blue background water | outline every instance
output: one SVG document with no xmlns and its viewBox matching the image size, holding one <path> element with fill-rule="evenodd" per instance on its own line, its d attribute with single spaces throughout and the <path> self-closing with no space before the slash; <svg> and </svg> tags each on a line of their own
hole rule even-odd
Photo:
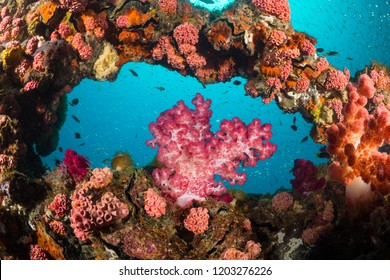
<svg viewBox="0 0 390 280">
<path fill-rule="evenodd" d="M 204 88 L 195 78 L 184 77 L 177 73 L 163 68 L 142 63 L 127 63 L 121 70 L 116 82 L 98 82 L 85 79 L 69 94 L 68 99 L 78 98 L 81 102 L 76 106 L 69 106 L 68 117 L 60 133 L 60 146 L 64 149 L 70 148 L 88 157 L 94 167 L 110 166 L 110 160 L 118 150 L 129 152 L 137 165 L 141 167 L 149 163 L 157 151 L 146 146 L 145 141 L 152 138 L 147 128 L 149 123 L 155 121 L 161 112 L 170 108 L 179 100 L 183 100 L 189 105 L 196 92 L 200 92 L 207 98 L 212 99 L 212 130 L 216 132 L 222 119 L 237 116 L 247 123 L 257 116 L 264 123 L 271 123 L 273 133 L 272 142 L 278 144 L 278 149 L 272 158 L 261 162 L 254 168 L 247 168 L 248 179 L 244 187 L 244 191 L 259 193 L 273 192 L 281 186 L 290 188 L 291 170 L 295 158 L 309 159 L 318 164 L 325 161 L 315 157 L 321 145 L 314 143 L 311 139 L 301 144 L 302 139 L 309 134 L 311 125 L 306 123 L 298 113 L 296 115 L 298 131 L 291 130 L 294 114 L 285 114 L 273 103 L 265 106 L 260 100 L 244 96 L 244 79 L 236 77 L 231 82 L 208 85 Z M 348 67 L 353 73 L 375 59 L 390 65 L 390 58 L 388 54 L 390 30 L 390 2 L 380 1 L 324 0 L 309 1 L 291 0 L 290 4 L 292 11 L 292 24 L 296 30 L 304 31 L 318 39 L 317 47 L 339 52 L 338 56 L 328 57 L 329 61 L 339 68 Z M 50 167 L 54 167 L 54 158 L 62 160 L 64 154 L 58 150 L 42 160 Z M 242 81 L 240 86 L 232 85 L 234 80 Z M 76 123 L 71 115 L 75 115 L 82 122 Z M 81 134 L 81 140 L 74 137 L 75 131 Z M 136 71 L 139 77 L 132 76 L 130 69 Z M 161 86 L 166 90 L 160 90 L 156 88 Z"/>
</svg>

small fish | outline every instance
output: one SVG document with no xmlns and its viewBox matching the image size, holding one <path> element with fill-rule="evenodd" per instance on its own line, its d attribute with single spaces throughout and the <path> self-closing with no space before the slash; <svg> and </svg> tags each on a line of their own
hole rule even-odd
<svg viewBox="0 0 390 280">
<path fill-rule="evenodd" d="M 78 145 L 79 146 L 84 146 L 86 144 L 84 142 Z"/>
<path fill-rule="evenodd" d="M 324 52 L 324 49 L 322 48 L 317 48 L 317 52 L 321 52 L 319 53 Z"/>
<path fill-rule="evenodd" d="M 237 80 L 236 80 L 232 82 L 234 83 L 233 84 L 237 86 L 240 85 L 241 85 L 241 81 Z"/>
<path fill-rule="evenodd" d="M 54 157 L 54 162 L 56 166 L 60 166 L 61 165 L 61 161 L 59 159 L 55 158 Z"/>
<path fill-rule="evenodd" d="M 103 163 L 107 163 L 111 161 L 111 159 L 109 158 L 104 158 L 106 159 L 102 160 Z"/>
<path fill-rule="evenodd" d="M 294 115 L 293 119 L 293 123 L 295 126 L 296 122 L 296 117 Z"/>
<path fill-rule="evenodd" d="M 203 84 L 202 82 L 202 86 L 205 90 L 206 88 L 205 84 Z"/>
<path fill-rule="evenodd" d="M 337 56 L 339 53 L 336 51 L 328 51 L 323 55 L 328 56 Z"/>
<path fill-rule="evenodd" d="M 164 91 L 166 89 L 163 87 L 154 87 L 157 89 L 161 91 Z"/>
<path fill-rule="evenodd" d="M 214 4 L 214 1 L 212 0 L 199 0 L 202 2 L 206 4 L 211 4 L 209 5 Z"/>
<path fill-rule="evenodd" d="M 78 98 L 74 98 L 74 100 L 73 98 L 71 102 L 69 102 L 69 105 L 74 106 L 78 104 L 79 103 L 79 99 Z"/>
<path fill-rule="evenodd" d="M 138 77 L 139 77 L 137 72 L 136 72 L 132 69 L 128 70 L 131 72 L 133 76 Z"/>
<path fill-rule="evenodd" d="M 384 153 L 390 154 L 390 144 L 383 144 L 378 150 L 379 152 Z"/>
<path fill-rule="evenodd" d="M 58 147 L 59 152 L 63 152 L 63 148 L 62 147 Z"/>
<path fill-rule="evenodd" d="M 72 117 L 74 120 L 75 121 L 78 123 L 80 123 L 80 120 L 74 115 L 72 115 Z"/>
<path fill-rule="evenodd" d="M 297 131 L 298 127 L 295 125 L 291 125 L 292 130 Z"/>
<path fill-rule="evenodd" d="M 354 58 L 348 57 L 347 58 L 347 59 L 352 61 L 353 59 Z"/>
<path fill-rule="evenodd" d="M 302 138 L 301 143 L 307 142 L 308 140 L 308 136 L 306 136 Z"/>
<path fill-rule="evenodd" d="M 76 139 L 80 139 L 81 138 L 81 134 L 77 132 L 75 132 L 74 135 Z"/>
<path fill-rule="evenodd" d="M 319 158 L 325 158 L 330 159 L 330 155 L 326 152 L 320 152 L 315 155 Z"/>
<path fill-rule="evenodd" d="M 322 146 L 320 149 L 320 152 L 315 155 L 319 158 L 325 158 L 330 159 L 330 156 L 326 149 L 326 146 Z"/>
</svg>

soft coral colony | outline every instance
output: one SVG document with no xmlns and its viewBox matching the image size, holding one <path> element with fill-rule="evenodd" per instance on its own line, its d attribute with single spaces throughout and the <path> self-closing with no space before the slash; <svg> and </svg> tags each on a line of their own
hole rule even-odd
<svg viewBox="0 0 390 280">
<path fill-rule="evenodd" d="M 189 1 L 166 0 L 116 1 L 58 0 L 22 1 L 2 1 L 0 19 L 0 79 L 2 86 L 0 90 L 0 227 L 0 255 L 2 259 L 239 259 L 256 259 L 389 257 L 390 213 L 389 197 L 390 187 L 390 98 L 390 80 L 387 67 L 375 62 L 351 78 L 348 69 L 338 70 L 316 54 L 316 40 L 307 34 L 293 30 L 290 21 L 290 9 L 287 0 L 239 0 L 212 16 L 207 10 L 193 7 Z M 130 61 L 141 61 L 160 65 L 184 75 L 194 76 L 203 84 L 228 81 L 237 74 L 247 78 L 246 93 L 267 103 L 274 99 L 284 112 L 299 112 L 313 125 L 311 136 L 317 142 L 326 144 L 330 159 L 329 164 L 317 167 L 304 159 L 296 159 L 293 171 L 292 190 L 279 192 L 274 195 L 250 195 L 238 190 L 229 190 L 215 175 L 233 185 L 246 183 L 246 173 L 237 171 L 240 166 L 255 166 L 259 160 L 267 160 L 277 150 L 272 141 L 271 124 L 262 124 L 258 118 L 246 125 L 238 118 L 222 121 L 219 130 L 214 132 L 210 130 L 211 102 L 197 93 L 192 102 L 195 108 L 191 109 L 182 101 L 161 114 L 149 127 L 153 137 L 147 144 L 158 149 L 156 162 L 142 169 L 135 168 L 128 154 L 119 153 L 112 159 L 112 168 L 91 168 L 88 159 L 75 151 L 67 150 L 59 167 L 46 174 L 38 155 L 47 155 L 57 148 L 58 134 L 66 115 L 67 93 L 85 77 L 101 81 L 114 80 L 121 66 Z"/>
</svg>

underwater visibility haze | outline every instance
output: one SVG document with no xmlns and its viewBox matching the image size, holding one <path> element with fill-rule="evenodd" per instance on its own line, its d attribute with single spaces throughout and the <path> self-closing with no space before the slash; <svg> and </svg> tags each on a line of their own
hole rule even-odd
<svg viewBox="0 0 390 280">
<path fill-rule="evenodd" d="M 390 5 L 387 1 L 317 0 L 313 1 L 281 0 L 144 0 L 136 1 L 114 0 L 97 1 L 79 0 L 1 1 L 0 30 L 1 55 L 0 80 L 0 227 L 0 259 L 390 259 L 390 84 L 389 69 Z"/>
</svg>

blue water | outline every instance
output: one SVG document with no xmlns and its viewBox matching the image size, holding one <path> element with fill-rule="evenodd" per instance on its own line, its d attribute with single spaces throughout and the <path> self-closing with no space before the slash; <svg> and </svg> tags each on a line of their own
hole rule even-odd
<svg viewBox="0 0 390 280">
<path fill-rule="evenodd" d="M 239 77 L 233 78 L 231 82 L 208 85 L 204 88 L 196 79 L 182 76 L 178 73 L 144 63 L 127 63 L 121 70 L 116 82 L 98 82 L 85 79 L 68 95 L 68 99 L 79 98 L 80 102 L 77 106 L 69 106 L 67 119 L 60 133 L 60 146 L 64 149 L 70 148 L 88 157 L 94 167 L 110 166 L 110 160 L 117 151 L 125 151 L 130 153 L 137 166 L 141 167 L 149 163 L 156 154 L 156 150 L 145 145 L 145 141 L 152 138 L 147 126 L 155 120 L 162 111 L 169 109 L 179 100 L 184 100 L 192 109 L 190 102 L 197 91 L 212 100 L 212 130 L 216 131 L 224 118 L 230 119 L 237 116 L 247 123 L 257 116 L 264 123 L 271 123 L 274 135 L 270 141 L 278 145 L 278 149 L 271 159 L 260 162 L 256 168 L 246 168 L 248 179 L 243 189 L 248 192 L 262 193 L 273 192 L 280 187 L 290 188 L 291 170 L 295 158 L 309 159 L 318 164 L 325 161 L 315 157 L 321 145 L 315 143 L 310 139 L 302 145 L 301 140 L 309 134 L 311 125 L 306 123 L 298 113 L 296 115 L 298 131 L 291 130 L 294 114 L 284 114 L 274 103 L 265 106 L 261 100 L 244 96 L 244 88 L 245 80 Z M 309 33 L 318 39 L 317 47 L 338 51 L 340 55 L 333 57 L 328 57 L 329 61 L 340 68 L 347 66 L 352 72 L 362 68 L 373 59 L 390 64 L 387 52 L 389 45 L 388 41 L 390 34 L 390 6 L 388 2 L 370 1 L 369 5 L 366 1 L 332 0 L 303 1 L 293 0 L 289 2 L 292 10 L 292 22 L 295 29 Z M 57 151 L 42 159 L 49 167 L 53 167 L 55 158 L 62 160 L 64 154 Z M 233 80 L 239 80 L 243 83 L 238 86 L 232 84 Z M 136 71 L 140 77 L 135 77 L 130 73 L 130 69 Z M 75 115 L 82 122 L 76 123 L 71 115 Z M 81 134 L 81 140 L 74 137 L 75 131 Z M 160 90 L 156 88 L 161 86 L 166 90 Z"/>
<path fill-rule="evenodd" d="M 351 71 L 351 75 L 360 70 L 373 61 L 378 61 L 390 66 L 390 56 L 389 51 L 390 43 L 390 1 L 382 0 L 312 0 L 308 1 L 296 0 L 290 0 L 291 16 L 294 29 L 305 32 L 315 37 L 318 42 L 316 46 L 329 51 L 334 50 L 338 52 L 339 56 L 331 56 L 327 57 L 329 62 L 339 68 L 347 67 Z"/>
</svg>

